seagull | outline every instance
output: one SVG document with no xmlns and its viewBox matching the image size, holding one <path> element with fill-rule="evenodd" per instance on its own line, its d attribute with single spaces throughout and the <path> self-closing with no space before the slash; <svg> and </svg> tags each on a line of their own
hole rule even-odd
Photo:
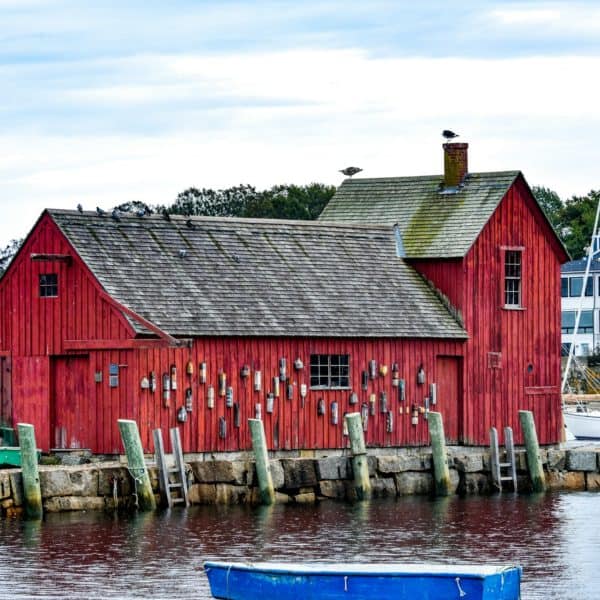
<svg viewBox="0 0 600 600">
<path fill-rule="evenodd" d="M 99 216 L 104 216 L 106 213 L 106 211 L 99 207 L 96 207 L 96 211 Z"/>
<path fill-rule="evenodd" d="M 443 130 L 442 135 L 442 136 L 448 140 L 454 139 L 455 138 L 460 136 L 453 131 L 445 129 L 447 130 Z"/>
<path fill-rule="evenodd" d="M 187 250 L 185 249 L 180 249 L 179 252 L 179 257 L 181 258 L 185 258 L 187 254 Z"/>
<path fill-rule="evenodd" d="M 135 214 L 136 214 L 137 217 L 144 217 L 146 214 L 146 210 L 145 208 L 141 208 L 137 210 Z"/>
<path fill-rule="evenodd" d="M 121 219 L 119 212 L 116 208 L 112 212 L 111 216 L 115 221 L 119 222 Z"/>
<path fill-rule="evenodd" d="M 78 202 L 77 207 L 78 212 L 82 213 L 83 212 L 83 208 L 81 203 L 79 203 Z"/>
<path fill-rule="evenodd" d="M 356 167 L 351 166 L 346 168 L 339 171 L 340 172 L 345 175 L 351 177 L 356 174 L 362 171 L 362 169 L 357 167 Z"/>
</svg>

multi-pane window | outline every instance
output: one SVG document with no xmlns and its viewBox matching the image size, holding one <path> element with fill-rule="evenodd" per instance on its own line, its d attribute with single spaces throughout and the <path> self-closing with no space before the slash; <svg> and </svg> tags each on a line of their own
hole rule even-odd
<svg viewBox="0 0 600 600">
<path fill-rule="evenodd" d="M 349 355 L 345 354 L 338 355 L 318 354 L 312 354 L 310 357 L 310 380 L 311 388 L 349 388 Z"/>
<path fill-rule="evenodd" d="M 522 287 L 521 283 L 522 277 L 522 252 L 519 250 L 506 250 L 504 263 L 505 267 L 504 290 L 504 304 L 508 307 L 521 307 L 521 297 Z"/>
<path fill-rule="evenodd" d="M 49 274 L 40 274 L 39 279 L 39 293 L 40 297 L 58 297 L 58 275 L 55 273 L 51 273 Z"/>
<path fill-rule="evenodd" d="M 583 277 L 579 276 L 575 277 L 561 277 L 561 297 L 580 297 L 583 285 Z M 585 296 L 593 296 L 593 290 L 594 282 L 593 277 L 589 277 L 586 284 L 585 292 Z"/>
<path fill-rule="evenodd" d="M 581 314 L 578 329 L 578 333 L 593 333 L 594 329 L 594 319 L 592 310 L 585 310 L 581 312 Z M 561 314 L 561 333 L 570 334 L 574 333 L 576 316 L 576 311 L 563 311 Z"/>
</svg>

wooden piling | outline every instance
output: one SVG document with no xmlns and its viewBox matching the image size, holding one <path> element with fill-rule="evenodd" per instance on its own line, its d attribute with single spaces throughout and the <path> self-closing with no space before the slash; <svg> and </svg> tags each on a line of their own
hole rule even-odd
<svg viewBox="0 0 600 600">
<path fill-rule="evenodd" d="M 38 466 L 38 459 L 34 428 L 32 424 L 18 423 L 19 443 L 21 454 L 22 477 L 24 497 L 25 516 L 29 519 L 41 519 L 43 515 L 41 490 Z"/>
<path fill-rule="evenodd" d="M 528 468 L 534 492 L 542 492 L 546 491 L 546 485 L 535 424 L 532 411 L 519 410 L 519 418 L 525 441 Z"/>
<path fill-rule="evenodd" d="M 261 502 L 266 505 L 272 505 L 275 501 L 275 493 L 269 463 L 266 439 L 262 420 L 258 419 L 248 419 L 252 443 L 256 464 L 256 468 L 259 487 L 260 492 Z"/>
<path fill-rule="evenodd" d="M 368 463 L 361 416 L 360 413 L 350 413 L 345 415 L 351 445 L 353 469 L 356 493 L 359 500 L 370 499 L 372 491 L 369 476 Z"/>
<path fill-rule="evenodd" d="M 137 424 L 134 420 L 119 419 L 118 423 L 124 447 L 126 452 L 129 472 L 134 480 L 135 492 L 137 496 L 137 503 L 139 510 L 143 511 L 156 510 L 156 501 L 153 493 L 147 468 L 145 462 L 144 455 L 138 428 Z"/>
<path fill-rule="evenodd" d="M 429 412 L 427 420 L 428 424 L 431 442 L 436 496 L 448 496 L 452 494 L 451 487 L 450 478 L 442 417 L 441 413 L 437 412 Z"/>
</svg>

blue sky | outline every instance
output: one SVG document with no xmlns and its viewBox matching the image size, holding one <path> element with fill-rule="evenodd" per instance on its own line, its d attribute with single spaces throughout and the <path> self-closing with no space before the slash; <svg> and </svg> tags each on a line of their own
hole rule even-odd
<svg viewBox="0 0 600 600">
<path fill-rule="evenodd" d="M 169 203 L 186 187 L 226 187 L 246 182 L 261 188 L 281 183 L 341 182 L 338 170 L 351 164 L 363 167 L 365 177 L 440 173 L 442 169 L 440 130 L 451 127 L 470 143 L 470 171 L 521 169 L 530 183 L 549 186 L 565 197 L 599 188 L 600 98 L 600 2 L 447 2 L 306 0 L 301 2 L 184 1 L 0 0 L 0 203 L 0 248 L 12 238 L 25 235 L 44 207 L 109 207 L 127 200 Z"/>
</svg>

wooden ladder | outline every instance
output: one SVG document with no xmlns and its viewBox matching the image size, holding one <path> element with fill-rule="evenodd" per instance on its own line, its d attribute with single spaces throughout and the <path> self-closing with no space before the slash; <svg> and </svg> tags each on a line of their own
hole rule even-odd
<svg viewBox="0 0 600 600">
<path fill-rule="evenodd" d="M 161 429 L 155 429 L 153 433 L 155 448 L 155 455 L 159 478 L 159 485 L 163 502 L 171 509 L 175 503 L 184 503 L 186 507 L 189 506 L 188 492 L 186 474 L 181 445 L 179 430 L 175 427 L 170 429 L 170 436 L 173 453 L 174 463 L 174 467 L 168 467 L 165 454 Z M 179 492 L 179 495 L 174 496 L 172 492 Z"/>
<path fill-rule="evenodd" d="M 505 427 L 504 431 L 505 447 L 503 452 L 504 456 L 504 460 L 502 462 L 499 448 L 498 439 L 498 434 L 496 428 L 492 427 L 490 431 L 491 469 L 494 484 L 501 493 L 503 490 L 503 482 L 511 481 L 515 494 L 517 491 L 517 483 L 516 466 L 513 435 L 512 427 Z"/>
</svg>

